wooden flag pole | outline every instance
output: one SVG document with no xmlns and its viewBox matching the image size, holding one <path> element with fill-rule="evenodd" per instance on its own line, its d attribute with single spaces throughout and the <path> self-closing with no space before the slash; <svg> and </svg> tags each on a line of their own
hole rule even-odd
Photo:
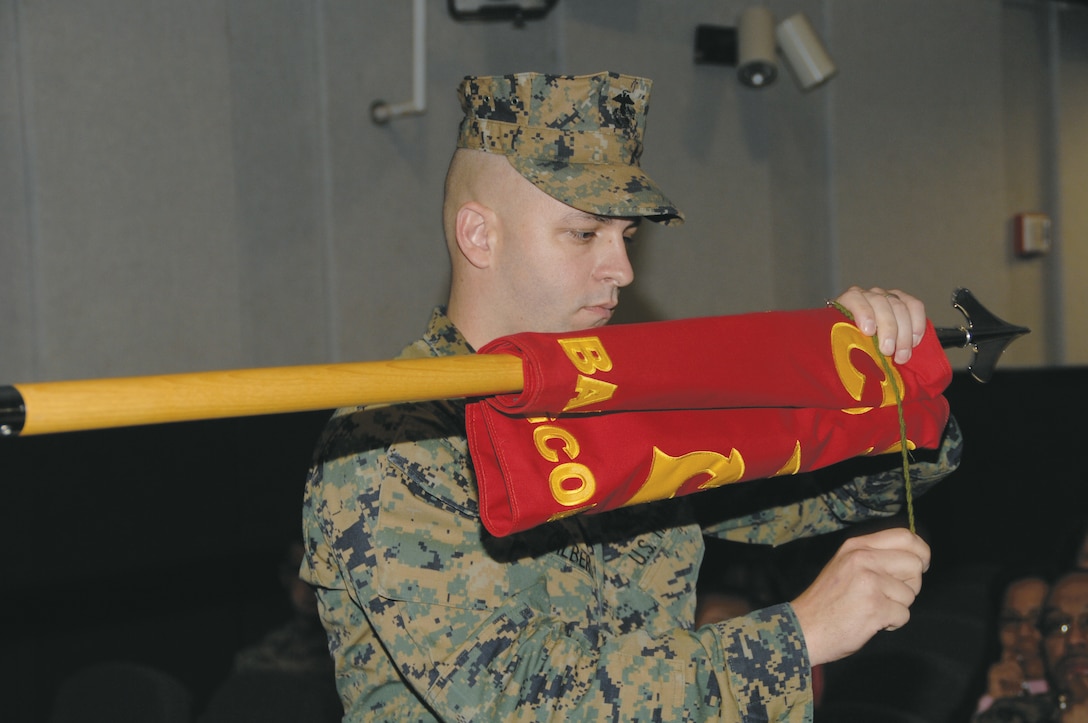
<svg viewBox="0 0 1088 723">
<path fill-rule="evenodd" d="M 303 366 L 277 367 L 150 376 L 35 383 L 0 386 L 0 436 L 22 436 L 161 423 L 309 411 L 357 405 L 482 396 L 521 392 L 523 382 L 521 358 L 504 353 Z"/>
<path fill-rule="evenodd" d="M 20 436 L 185 421 L 320 410 L 359 405 L 489 396 L 522 392 L 524 383 L 522 359 L 509 354 L 481 354 L 367 362 L 267 368 L 108 379 L 23 384 L 0 386 L 0 436 Z M 988 381 L 1001 354 L 1011 341 L 1030 330 L 1005 322 L 988 311 L 963 287 L 953 293 L 953 305 L 965 316 L 965 326 L 935 329 L 943 348 L 971 348 L 976 353 L 969 369 L 976 381 Z"/>
</svg>

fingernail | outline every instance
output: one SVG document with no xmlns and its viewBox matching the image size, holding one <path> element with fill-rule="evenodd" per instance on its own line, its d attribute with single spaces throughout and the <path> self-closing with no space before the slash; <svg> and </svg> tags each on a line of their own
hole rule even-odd
<svg viewBox="0 0 1088 723">
<path fill-rule="evenodd" d="M 895 351 L 894 340 L 890 339 L 885 339 L 881 341 L 880 346 L 881 352 L 886 355 L 890 355 Z"/>
<path fill-rule="evenodd" d="M 871 320 L 867 320 L 862 323 L 861 330 L 866 336 L 872 336 L 876 331 L 876 325 L 875 321 Z"/>
</svg>

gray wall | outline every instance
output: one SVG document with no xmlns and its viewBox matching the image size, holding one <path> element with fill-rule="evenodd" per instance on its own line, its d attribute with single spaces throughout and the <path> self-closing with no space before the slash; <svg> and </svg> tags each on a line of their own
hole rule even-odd
<svg viewBox="0 0 1088 723">
<path fill-rule="evenodd" d="M 758 92 L 737 85 L 731 68 L 693 64 L 693 30 L 698 23 L 732 24 L 746 1 L 562 0 L 548 18 L 525 25 L 454 22 L 443 0 L 427 0 L 427 110 L 378 127 L 369 120 L 371 102 L 410 100 L 412 3 L 407 0 L 0 0 L 0 383 L 385 358 L 419 335 L 429 309 L 446 295 L 446 264 L 439 224 L 441 184 L 459 116 L 454 89 L 462 75 L 534 70 L 584 73 L 610 69 L 655 79 L 644 165 L 689 216 L 681 229 L 647 228 L 636 251 L 636 285 L 625 293 L 621 321 L 632 321 L 818 305 L 850 283 L 904 287 L 925 299 L 938 326 L 961 322 L 947 301 L 954 286 L 969 286 L 996 314 L 1034 330 L 1005 354 L 1009 368 L 1088 364 L 1088 293 L 1080 285 L 1088 263 L 1088 12 L 1083 5 L 1021 0 L 777 0 L 768 3 L 780 18 L 802 9 L 820 30 L 841 71 L 830 85 L 802 94 L 785 68 L 776 85 Z M 1010 218 L 1021 211 L 1046 211 L 1055 219 L 1056 249 L 1047 257 L 1016 260 L 1011 252 Z M 967 352 L 952 351 L 953 364 L 963 367 Z"/>
</svg>

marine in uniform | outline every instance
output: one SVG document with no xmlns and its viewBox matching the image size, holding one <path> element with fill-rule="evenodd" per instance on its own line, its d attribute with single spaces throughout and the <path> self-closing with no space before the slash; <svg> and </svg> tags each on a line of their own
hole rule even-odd
<svg viewBox="0 0 1088 723">
<path fill-rule="evenodd" d="M 902 469 L 848 480 L 820 495 L 769 507 L 704 528 L 696 517 L 699 494 L 591 515 L 577 515 L 503 537 L 491 535 L 481 523 L 477 489 L 466 439 L 464 399 L 337 410 L 321 439 L 306 488 L 303 523 L 307 549 L 301 575 L 316 587 L 347 721 L 637 720 L 682 721 L 807 721 L 813 716 L 811 663 L 797 616 L 788 602 L 695 629 L 695 587 L 707 534 L 759 544 L 776 544 L 899 512 L 904 501 Z M 651 84 L 646 79 L 603 73 L 578 77 L 531 74 L 466 79 L 459 88 L 464 114 L 457 147 L 505 156 L 518 173 L 553 198 L 589 214 L 677 223 L 683 216 L 638 167 Z M 474 348 L 441 307 L 434 311 L 424 336 L 404 350 L 402 359 L 474 353 Z M 958 465 L 960 434 L 952 419 L 939 452 L 910 470 L 918 494 Z"/>
</svg>

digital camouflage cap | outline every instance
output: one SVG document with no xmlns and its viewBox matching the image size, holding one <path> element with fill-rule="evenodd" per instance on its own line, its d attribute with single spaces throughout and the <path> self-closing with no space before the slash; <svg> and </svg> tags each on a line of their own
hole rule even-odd
<svg viewBox="0 0 1088 723">
<path fill-rule="evenodd" d="M 651 80 L 608 72 L 591 75 L 573 76 L 527 73 L 497 76 L 468 76 L 457 89 L 464 112 L 457 147 L 504 155 L 519 173 L 553 198 L 587 213 L 612 217 L 643 217 L 666 224 L 683 222 L 683 215 L 640 167 Z"/>
</svg>

